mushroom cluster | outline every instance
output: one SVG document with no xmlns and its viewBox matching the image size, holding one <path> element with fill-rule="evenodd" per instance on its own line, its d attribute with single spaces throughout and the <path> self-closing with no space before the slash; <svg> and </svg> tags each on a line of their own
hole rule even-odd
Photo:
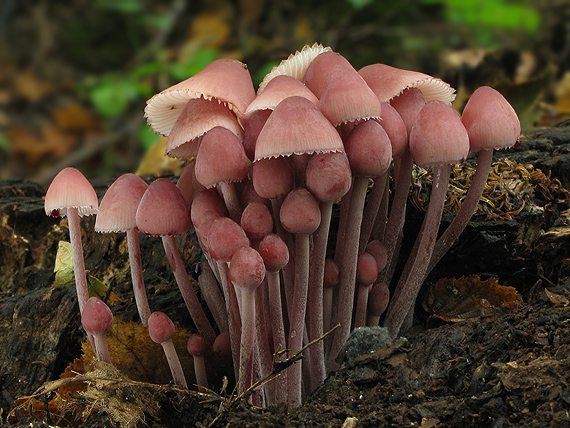
<svg viewBox="0 0 570 428">
<path fill-rule="evenodd" d="M 105 201 L 115 193 L 111 187 L 101 202 L 96 228 L 100 231 L 126 231 L 129 235 L 135 294 L 141 317 L 156 343 L 167 344 L 175 329 L 162 314 L 150 314 L 142 281 L 136 231 L 161 237 L 167 257 L 198 333 L 187 346 L 202 368 L 202 356 L 208 347 L 222 350 L 232 358 L 239 392 L 246 392 L 280 366 L 285 369 L 250 395 L 255 405 L 297 406 L 337 367 L 336 357 L 353 328 L 384 325 L 392 338 L 404 332 L 417 294 L 428 273 L 461 233 L 475 209 L 487 177 L 493 150 L 517 144 L 521 126 L 515 112 L 501 94 L 489 87 L 477 88 L 461 115 L 451 107 L 455 91 L 446 82 L 422 73 L 375 63 L 356 71 L 346 58 L 316 43 L 294 54 L 268 73 L 256 92 L 246 65 L 231 59 L 216 60 L 199 73 L 159 93 L 148 100 L 145 115 L 153 131 L 167 138 L 166 155 L 190 160 L 177 184 L 161 178 L 147 186 L 130 176 L 120 178 L 114 186 L 127 186 L 133 194 L 119 203 Z M 400 248 L 413 164 L 432 169 L 434 178 L 429 206 L 420 232 L 399 278 L 393 278 Z M 479 150 L 479 165 L 465 204 L 449 228 L 438 238 L 451 164 L 463 162 L 472 150 Z M 187 232 L 192 227 L 205 257 L 198 283 L 207 308 L 202 307 L 183 265 L 173 237 Z M 46 196 L 46 212 L 51 215 L 65 214 L 65 207 L 51 202 Z M 180 370 L 171 365 L 175 382 L 185 386 Z M 115 225 L 103 212 L 106 205 L 118 219 Z M 338 221 L 331 222 L 334 204 L 339 207 Z M 390 191 L 391 171 L 394 183 L 393 196 Z"/>
</svg>

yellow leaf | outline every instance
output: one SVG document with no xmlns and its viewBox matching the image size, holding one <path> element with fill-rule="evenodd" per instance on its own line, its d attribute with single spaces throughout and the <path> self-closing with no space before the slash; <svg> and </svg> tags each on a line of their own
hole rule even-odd
<svg viewBox="0 0 570 428">
<path fill-rule="evenodd" d="M 70 242 L 63 241 L 59 241 L 54 268 L 55 275 L 55 279 L 52 286 L 60 286 L 71 287 L 75 285 L 74 266 Z M 96 278 L 91 275 L 87 275 L 88 289 L 90 297 L 97 297 L 101 299 L 106 298 L 107 302 L 112 303 L 118 300 L 118 297 L 112 292 L 107 296 L 109 287 Z"/>
</svg>

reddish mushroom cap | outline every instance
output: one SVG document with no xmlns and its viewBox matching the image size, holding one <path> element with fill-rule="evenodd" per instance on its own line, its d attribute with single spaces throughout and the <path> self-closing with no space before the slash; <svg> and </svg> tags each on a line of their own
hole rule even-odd
<svg viewBox="0 0 570 428">
<path fill-rule="evenodd" d="M 338 65 L 344 66 L 356 71 L 345 57 L 335 52 L 327 51 L 318 55 L 309 65 L 302 80 L 309 89 L 320 99 L 325 89 L 325 82 L 326 84 L 328 74 L 332 68 Z"/>
<path fill-rule="evenodd" d="M 277 106 L 266 122 L 257 139 L 255 151 L 255 160 L 281 156 L 289 156 L 295 154 L 307 154 L 333 152 L 344 150 L 341 138 L 335 129 L 314 104 L 304 97 L 294 96 L 285 99 Z"/>
<path fill-rule="evenodd" d="M 250 242 L 245 232 L 241 226 L 234 221 L 227 217 L 221 217 L 214 220 L 207 235 L 207 240 L 210 252 L 213 258 L 217 260 L 229 262 L 236 251 L 243 246 L 249 246 Z"/>
<path fill-rule="evenodd" d="M 108 189 L 103 197 L 98 211 L 94 228 L 98 232 L 125 232 L 136 228 L 136 212 L 143 195 L 149 185 L 141 178 L 134 174 L 128 173 L 120 176 Z"/>
<path fill-rule="evenodd" d="M 264 261 L 267 271 L 272 272 L 276 272 L 284 268 L 289 263 L 289 250 L 286 244 L 280 236 L 272 233 L 265 236 L 259 244 L 259 248 L 258 250 Z"/>
<path fill-rule="evenodd" d="M 205 340 L 202 335 L 197 333 L 190 336 L 187 343 L 187 349 L 190 354 L 195 357 L 198 356 L 202 356 L 205 352 L 207 348 L 207 344 Z"/>
<path fill-rule="evenodd" d="M 44 204 L 45 211 L 48 216 L 57 217 L 63 217 L 67 215 L 67 208 L 77 208 L 80 216 L 87 216 L 98 213 L 98 199 L 95 191 L 92 186 L 82 173 L 76 169 L 71 167 L 67 167 L 60 171 L 52 181 L 46 193 Z"/>
<path fill-rule="evenodd" d="M 189 209 L 180 191 L 175 184 L 165 178 L 160 178 L 151 183 L 143 195 L 136 213 L 136 226 L 143 234 L 155 236 L 173 236 L 185 234 L 191 226 L 191 219 Z"/>
<path fill-rule="evenodd" d="M 519 137 L 521 130 L 520 122 L 514 109 L 503 96 L 503 95 L 491 87 L 484 86 L 475 90 L 465 106 L 462 116 L 462 121 L 468 132 L 471 150 L 490 149 L 498 149 L 515 146 Z"/>
<path fill-rule="evenodd" d="M 345 147 L 352 171 L 355 176 L 368 177 L 375 177 L 380 175 L 385 172 L 388 168 L 392 159 L 392 147 L 388 136 L 382 126 L 375 121 L 366 121 L 356 125 L 350 133 L 346 141 Z"/>
<path fill-rule="evenodd" d="M 390 298 L 390 293 L 389 289 L 385 283 L 379 283 L 374 285 L 370 292 L 368 302 L 368 311 L 370 315 L 377 316 L 381 316 L 387 308 Z"/>
<path fill-rule="evenodd" d="M 176 184 L 180 191 L 188 206 L 191 206 L 195 195 L 196 194 L 205 188 L 205 187 L 198 182 L 195 175 L 195 159 L 193 159 L 184 169 L 178 180 Z"/>
<path fill-rule="evenodd" d="M 307 69 L 314 59 L 324 52 L 328 52 L 332 50 L 330 47 L 325 47 L 315 42 L 312 46 L 305 45 L 302 50 L 290 55 L 287 59 L 282 61 L 279 65 L 273 68 L 270 73 L 267 74 L 259 86 L 258 94 L 262 93 L 265 88 L 270 81 L 277 76 L 282 75 L 287 75 L 302 81 Z"/>
<path fill-rule="evenodd" d="M 243 131 L 237 120 L 236 116 L 224 106 L 215 100 L 211 101 L 201 98 L 197 98 L 189 101 L 181 112 L 168 137 L 165 149 L 167 156 L 178 158 L 189 158 L 196 155 L 203 136 L 214 127 L 219 126 L 226 128 L 234 134 L 241 140 L 243 137 Z"/>
<path fill-rule="evenodd" d="M 373 255 L 367 252 L 363 252 L 360 256 L 359 254 L 357 261 L 356 278 L 359 284 L 366 286 L 370 285 L 374 283 L 378 275 L 378 266 L 376 260 Z"/>
<path fill-rule="evenodd" d="M 252 180 L 255 191 L 261 197 L 269 199 L 275 199 L 283 197 L 293 188 L 294 182 L 294 173 L 287 158 L 281 157 L 275 157 L 277 158 L 260 159 L 253 163 L 252 168 Z"/>
<path fill-rule="evenodd" d="M 249 238 L 253 241 L 258 241 L 262 239 L 273 230 L 273 217 L 270 211 L 266 205 L 260 202 L 252 202 L 246 206 L 242 213 L 241 220 L 241 225 Z"/>
<path fill-rule="evenodd" d="M 363 78 L 351 67 L 340 65 L 335 65 L 327 74 L 324 89 L 319 99 L 319 108 L 326 118 L 335 126 L 337 126 L 348 123 L 357 123 L 363 120 L 374 119 L 379 119 L 381 115 L 381 104 L 378 98 L 367 85 Z"/>
<path fill-rule="evenodd" d="M 259 134 L 273 110 L 265 109 L 267 110 L 257 110 L 251 114 L 244 128 L 244 133 L 243 144 L 247 157 L 252 161 L 255 157 L 255 148 Z"/>
<path fill-rule="evenodd" d="M 167 342 L 172 339 L 175 333 L 175 327 L 172 321 L 165 313 L 156 311 L 152 313 L 149 317 L 148 322 L 148 329 L 149 335 L 154 342 L 160 344 Z"/>
<path fill-rule="evenodd" d="M 207 188 L 214 186 L 222 181 L 228 183 L 240 181 L 246 177 L 249 171 L 249 163 L 242 144 L 240 140 L 230 131 L 222 127 L 215 127 L 206 133 L 204 136 L 196 157 L 195 175 L 198 182 Z"/>
<path fill-rule="evenodd" d="M 249 119 L 254 112 L 261 110 L 272 110 L 284 99 L 291 96 L 300 96 L 306 98 L 316 105 L 318 101 L 317 97 L 299 80 L 291 76 L 283 75 L 279 75 L 272 79 L 261 93 L 251 102 L 246 111 L 245 115 Z"/>
<path fill-rule="evenodd" d="M 455 97 L 455 90 L 446 82 L 423 73 L 409 70 L 405 70 L 382 64 L 372 64 L 362 68 L 358 71 L 381 101 L 389 102 L 393 98 L 402 93 L 402 91 L 408 88 L 416 88 L 420 90 L 427 101 L 438 100 L 451 104 Z"/>
<path fill-rule="evenodd" d="M 345 153 L 341 152 L 334 153 L 318 154 L 313 156 L 307 164 L 306 173 L 306 186 L 315 197 L 320 201 L 329 201 L 337 199 L 345 195 L 348 191 L 352 183 L 352 175 L 348 159 Z"/>
<path fill-rule="evenodd" d="M 304 188 L 295 188 L 285 198 L 281 207 L 280 216 L 280 220 L 283 227 L 288 231 L 294 234 L 311 234 L 317 229 L 321 221 L 321 212 L 318 203 L 308 190 Z"/>
<path fill-rule="evenodd" d="M 202 98 L 209 100 L 214 98 L 223 103 L 239 117 L 243 117 L 245 110 L 255 96 L 255 92 L 247 66 L 239 61 L 231 59 L 219 59 L 211 63 L 200 72 L 186 80 L 164 90 L 147 101 L 147 105 L 145 109 L 145 116 L 148 122 L 156 133 L 165 136 L 169 135 L 182 110 L 191 99 Z"/>
<path fill-rule="evenodd" d="M 382 271 L 386 266 L 388 258 L 388 255 L 386 247 L 384 244 L 377 240 L 371 240 L 366 246 L 365 251 L 373 255 L 376 260 L 379 271 Z"/>
<path fill-rule="evenodd" d="M 340 278 L 340 269 L 336 263 L 333 259 L 327 258 L 325 261 L 324 277 L 323 282 L 324 287 L 334 287 L 338 285 Z"/>
<path fill-rule="evenodd" d="M 392 156 L 395 158 L 402 157 L 408 147 L 408 134 L 406 126 L 402 118 L 393 106 L 388 103 L 384 102 L 382 104 L 382 111 L 380 124 L 384 129 L 388 135 L 392 146 Z"/>
<path fill-rule="evenodd" d="M 254 249 L 251 247 L 245 246 L 238 249 L 231 258 L 229 269 L 229 279 L 235 286 L 252 293 L 262 282 L 265 277 L 266 271 L 264 262 L 260 254 Z"/>
<path fill-rule="evenodd" d="M 229 332 L 226 331 L 219 334 L 215 340 L 213 346 L 213 350 L 218 353 L 225 357 L 231 357 L 231 340 Z"/>
<path fill-rule="evenodd" d="M 408 134 L 408 136 L 415 121 L 421 109 L 423 108 L 427 101 L 421 92 L 416 88 L 408 88 L 400 94 L 392 99 L 390 103 L 400 116 L 404 123 Z"/>
<path fill-rule="evenodd" d="M 93 335 L 104 335 L 110 331 L 113 323 L 113 316 L 109 306 L 97 297 L 90 297 L 85 304 L 81 316 L 81 322 L 86 332 Z"/>
<path fill-rule="evenodd" d="M 450 106 L 440 101 L 430 101 L 422 108 L 410 133 L 410 151 L 415 162 L 421 167 L 425 167 L 450 163 L 459 163 L 465 160 L 469 152 L 469 140 L 467 132 L 461 121 L 459 114 Z"/>
</svg>

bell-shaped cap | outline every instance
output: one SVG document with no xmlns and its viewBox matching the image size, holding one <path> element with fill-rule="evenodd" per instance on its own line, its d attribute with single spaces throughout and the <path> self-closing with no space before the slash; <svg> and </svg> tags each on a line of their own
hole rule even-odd
<svg viewBox="0 0 570 428">
<path fill-rule="evenodd" d="M 430 101 L 422 108 L 410 133 L 410 149 L 413 159 L 419 166 L 424 167 L 454 163 L 462 163 L 469 154 L 469 140 L 467 132 L 461 121 L 459 113 L 450 106 L 440 101 Z"/>
<path fill-rule="evenodd" d="M 230 131 L 222 127 L 215 127 L 204 136 L 196 157 L 195 175 L 198 182 L 207 188 L 212 187 L 221 182 L 230 183 L 240 181 L 247 176 L 249 169 L 249 163 L 242 144 L 240 140 Z"/>
<path fill-rule="evenodd" d="M 223 127 L 229 130 L 241 140 L 243 137 L 243 130 L 237 120 L 235 115 L 224 106 L 215 100 L 209 100 L 202 98 L 198 98 L 188 101 L 177 120 L 168 137 L 165 151 L 168 156 L 176 158 L 188 158 L 196 156 L 202 138 L 208 131 L 217 126 Z"/>
<path fill-rule="evenodd" d="M 291 76 L 283 75 L 279 75 L 270 81 L 265 88 L 265 90 L 256 97 L 247 108 L 245 115 L 248 120 L 255 111 L 262 110 L 274 110 L 277 105 L 284 99 L 291 96 L 298 96 L 305 97 L 316 105 L 318 101 L 317 97 L 300 81 Z"/>
<path fill-rule="evenodd" d="M 381 115 L 381 105 L 380 101 L 373 91 L 369 88 L 364 80 L 353 68 L 342 65 L 335 65 L 327 74 L 324 89 L 319 101 L 319 108 L 326 118 L 335 126 L 337 126 L 348 123 L 357 123 L 364 120 L 375 119 L 379 119 Z"/>
<path fill-rule="evenodd" d="M 155 95 L 147 101 L 147 105 L 145 109 L 145 116 L 155 133 L 165 136 L 169 135 L 182 110 L 190 100 L 196 98 L 215 99 L 224 104 L 241 119 L 247 107 L 255 97 L 255 92 L 249 71 L 246 65 L 239 61 L 231 59 L 219 59 L 211 63 L 200 72 L 193 76 Z"/>
<path fill-rule="evenodd" d="M 320 99 L 324 91 L 328 75 L 332 68 L 338 65 L 346 67 L 354 71 L 356 71 L 345 57 L 335 52 L 329 51 L 320 54 L 310 63 L 302 80 L 309 89 Z"/>
<path fill-rule="evenodd" d="M 332 51 L 331 47 L 323 47 L 321 44 L 315 43 L 311 46 L 305 45 L 302 50 L 290 55 L 287 59 L 282 61 L 279 65 L 273 68 L 270 73 L 267 74 L 259 86 L 258 93 L 259 94 L 264 91 L 265 88 L 270 81 L 277 76 L 282 75 L 287 75 L 299 80 L 302 80 L 306 72 L 308 67 L 315 58 L 322 53 Z"/>
<path fill-rule="evenodd" d="M 144 180 L 135 174 L 128 173 L 120 176 L 107 190 L 102 200 L 98 211 L 94 228 L 98 232 L 124 232 L 136 229 L 136 213 L 141 199 L 148 186 Z"/>
<path fill-rule="evenodd" d="M 80 217 L 87 216 L 98 213 L 98 199 L 95 191 L 93 187 L 81 172 L 72 167 L 67 167 L 60 171 L 52 181 L 46 193 L 44 204 L 45 211 L 48 216 L 57 217 L 66 217 L 68 208 L 77 208 Z"/>
<path fill-rule="evenodd" d="M 414 87 L 420 90 L 427 101 L 438 100 L 450 105 L 455 97 L 455 90 L 447 83 L 442 80 L 420 72 L 396 68 L 385 64 L 373 64 L 364 67 L 358 71 L 381 101 L 389 102 L 393 98 L 398 95 L 405 89 Z"/>
<path fill-rule="evenodd" d="M 289 156 L 295 154 L 308 154 L 344 151 L 342 140 L 336 130 L 313 103 L 303 97 L 294 96 L 285 99 L 277 106 L 266 122 L 257 139 L 255 150 L 255 160 L 281 156 Z"/>
<path fill-rule="evenodd" d="M 520 122 L 514 109 L 503 96 L 503 95 L 491 87 L 484 86 L 475 90 L 465 106 L 462 116 L 462 121 L 468 132 L 471 150 L 490 149 L 498 149 L 512 147 L 516 144 L 521 132 L 521 127 Z"/>
<path fill-rule="evenodd" d="M 143 195 L 136 213 L 136 226 L 144 235 L 161 236 L 173 236 L 182 235 L 188 231 L 191 226 L 191 222 L 190 211 L 180 191 L 176 185 L 167 179 L 160 178 L 151 183 Z"/>
</svg>

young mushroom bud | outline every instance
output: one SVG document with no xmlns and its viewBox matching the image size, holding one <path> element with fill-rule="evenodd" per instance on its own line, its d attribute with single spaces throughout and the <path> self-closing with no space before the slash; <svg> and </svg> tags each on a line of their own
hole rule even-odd
<svg viewBox="0 0 570 428">
<path fill-rule="evenodd" d="M 173 379 L 176 385 L 187 389 L 187 385 L 183 370 L 172 340 L 175 333 L 175 326 L 169 317 L 164 312 L 153 312 L 148 319 L 148 331 L 151 338 L 155 343 L 161 344 L 171 371 Z"/>
<path fill-rule="evenodd" d="M 104 362 L 111 364 L 111 360 L 107 342 L 106 335 L 111 329 L 113 322 L 113 316 L 108 306 L 97 297 L 90 297 L 85 304 L 81 317 L 81 321 L 85 331 L 94 337 L 95 347 L 95 352 L 98 360 Z"/>
</svg>

